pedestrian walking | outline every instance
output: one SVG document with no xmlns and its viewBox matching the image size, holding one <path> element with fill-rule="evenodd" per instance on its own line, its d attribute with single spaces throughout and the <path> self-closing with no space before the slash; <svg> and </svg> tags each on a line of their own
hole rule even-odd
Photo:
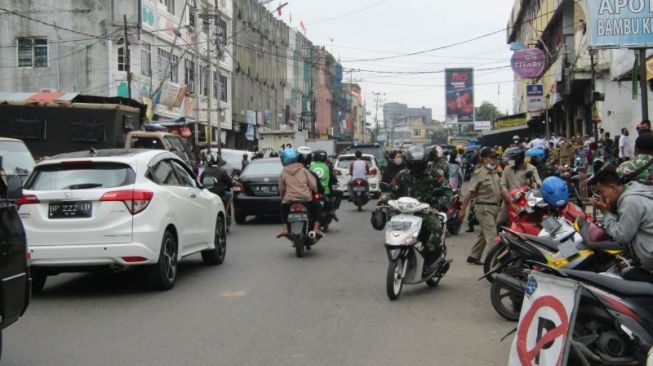
<svg viewBox="0 0 653 366">
<path fill-rule="evenodd" d="M 497 218 L 500 209 L 501 199 L 505 200 L 509 204 L 513 204 L 507 193 L 501 186 L 501 179 L 496 171 L 497 155 L 493 149 L 486 147 L 481 150 L 480 156 L 482 164 L 475 172 L 470 182 L 469 191 L 464 197 L 461 211 L 459 215 L 460 220 L 464 219 L 467 207 L 471 200 L 475 198 L 476 214 L 481 230 L 477 241 L 467 259 L 467 263 L 478 265 L 484 264 L 481 260 L 486 245 L 493 243 L 497 233 Z"/>
<path fill-rule="evenodd" d="M 622 131 L 622 135 L 619 141 L 619 157 L 622 162 L 629 160 L 633 157 L 633 149 L 630 143 L 629 132 L 627 128 L 622 128 L 621 133 Z"/>
</svg>

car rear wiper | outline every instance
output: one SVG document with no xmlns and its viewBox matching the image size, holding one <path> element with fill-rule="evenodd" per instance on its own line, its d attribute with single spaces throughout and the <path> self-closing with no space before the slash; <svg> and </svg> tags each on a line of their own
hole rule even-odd
<svg viewBox="0 0 653 366">
<path fill-rule="evenodd" d="M 76 184 L 65 187 L 62 189 L 87 189 L 101 187 L 103 186 L 103 184 L 97 183 L 84 183 L 82 184 Z"/>
</svg>

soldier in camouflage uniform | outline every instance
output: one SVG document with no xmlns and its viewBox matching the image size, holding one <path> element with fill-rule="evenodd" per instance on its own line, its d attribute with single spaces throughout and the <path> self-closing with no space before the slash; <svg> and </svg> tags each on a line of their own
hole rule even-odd
<svg viewBox="0 0 653 366">
<path fill-rule="evenodd" d="M 622 179 L 623 180 L 627 180 L 626 184 L 633 181 L 649 186 L 653 186 L 653 164 L 649 164 L 653 158 L 653 135 L 641 135 L 636 139 L 635 150 L 635 157 L 631 160 L 624 162 L 617 168 L 617 172 Z"/>
<path fill-rule="evenodd" d="M 452 193 L 448 185 L 447 169 L 442 169 L 441 164 L 429 164 L 424 148 L 420 146 L 410 146 L 405 157 L 409 168 L 399 172 L 395 179 L 396 185 L 394 192 L 385 192 L 382 199 L 384 202 L 401 197 L 412 197 L 435 208 L 440 207 Z M 423 226 L 429 233 L 428 240 L 424 243 L 427 250 L 425 254 L 425 272 L 429 272 L 436 259 L 441 255 L 441 241 L 444 234 L 444 223 L 440 216 L 434 212 L 422 215 Z M 449 207 L 447 203 L 444 207 Z"/>
</svg>

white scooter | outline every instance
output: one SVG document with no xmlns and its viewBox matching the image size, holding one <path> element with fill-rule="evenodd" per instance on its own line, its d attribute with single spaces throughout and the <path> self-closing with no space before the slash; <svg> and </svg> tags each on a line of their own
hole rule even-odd
<svg viewBox="0 0 653 366">
<path fill-rule="evenodd" d="M 423 231 L 421 214 L 433 212 L 430 205 L 409 197 L 403 197 L 397 200 L 388 201 L 388 207 L 392 217 L 386 227 L 385 236 L 385 246 L 387 251 L 389 262 L 387 274 L 387 294 L 391 301 L 399 298 L 404 284 L 418 284 L 424 282 L 430 287 L 436 287 L 449 268 L 451 261 L 446 258 L 445 232 L 441 237 L 441 246 L 442 250 L 432 268 L 428 273 L 424 273 L 424 255 L 426 250 L 424 241 L 428 239 L 429 233 Z M 446 227 L 447 214 L 436 212 L 443 219 L 443 228 Z"/>
</svg>

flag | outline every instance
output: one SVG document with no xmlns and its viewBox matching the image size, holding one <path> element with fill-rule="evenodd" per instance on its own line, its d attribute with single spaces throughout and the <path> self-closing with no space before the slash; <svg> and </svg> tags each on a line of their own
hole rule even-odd
<svg viewBox="0 0 653 366">
<path fill-rule="evenodd" d="M 281 4 L 282 5 L 280 1 L 279 4 L 279 5 L 277 9 L 277 13 L 280 18 L 282 15 L 282 8 Z"/>
<path fill-rule="evenodd" d="M 302 30 L 305 36 L 306 36 L 306 32 L 307 33 L 305 25 L 303 21 L 300 21 L 300 27 Z"/>
</svg>

